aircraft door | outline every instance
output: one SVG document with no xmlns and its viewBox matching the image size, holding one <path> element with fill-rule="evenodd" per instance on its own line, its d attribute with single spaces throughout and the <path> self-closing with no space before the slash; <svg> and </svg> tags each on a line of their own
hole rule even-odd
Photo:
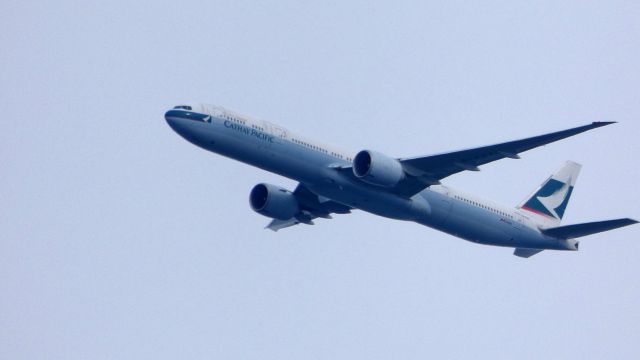
<svg viewBox="0 0 640 360">
<path fill-rule="evenodd" d="M 524 226 L 524 218 L 520 215 L 516 213 L 515 217 L 511 223 L 512 227 L 512 229 L 510 238 L 510 242 L 515 243 L 519 241 L 522 237 L 522 230 Z"/>
<path fill-rule="evenodd" d="M 265 121 L 265 128 L 267 128 L 270 134 L 274 135 L 275 139 L 273 140 L 282 139 L 286 139 L 287 135 L 287 133 L 285 129 L 275 124 L 269 123 Z"/>
<path fill-rule="evenodd" d="M 265 137 L 264 141 L 260 141 L 259 149 L 263 151 L 271 157 L 275 157 L 274 148 L 273 150 L 274 145 L 282 142 L 282 139 L 286 137 L 286 131 L 282 128 L 278 126 L 267 121 L 262 121 L 261 124 Z"/>
<path fill-rule="evenodd" d="M 443 186 L 443 193 L 438 197 L 437 202 L 437 209 L 438 210 L 434 211 L 434 206 L 432 206 L 432 209 L 434 217 L 434 222 L 437 224 L 444 224 L 448 219 L 450 215 L 452 208 L 452 202 L 449 189 Z"/>
<path fill-rule="evenodd" d="M 512 221 L 512 226 L 518 230 L 522 230 L 522 229 L 524 226 L 524 218 L 520 215 L 516 213 L 514 221 Z"/>
</svg>

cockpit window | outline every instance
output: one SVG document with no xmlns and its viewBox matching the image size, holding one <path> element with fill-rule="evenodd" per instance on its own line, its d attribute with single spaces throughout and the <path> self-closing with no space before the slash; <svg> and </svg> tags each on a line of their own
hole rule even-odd
<svg viewBox="0 0 640 360">
<path fill-rule="evenodd" d="M 185 110 L 192 111 L 192 107 L 187 105 L 177 105 L 179 106 L 175 106 L 174 109 L 183 109 Z"/>
</svg>

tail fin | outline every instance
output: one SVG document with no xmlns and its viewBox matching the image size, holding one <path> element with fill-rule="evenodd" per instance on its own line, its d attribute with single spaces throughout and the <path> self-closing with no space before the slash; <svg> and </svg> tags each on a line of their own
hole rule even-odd
<svg viewBox="0 0 640 360">
<path fill-rule="evenodd" d="M 571 161 L 567 161 L 563 166 L 550 177 L 530 196 L 517 207 L 518 209 L 525 210 L 531 213 L 536 214 L 541 221 L 549 224 L 556 225 L 560 223 L 562 219 L 573 190 L 575 183 L 581 169 L 581 165 Z"/>
</svg>

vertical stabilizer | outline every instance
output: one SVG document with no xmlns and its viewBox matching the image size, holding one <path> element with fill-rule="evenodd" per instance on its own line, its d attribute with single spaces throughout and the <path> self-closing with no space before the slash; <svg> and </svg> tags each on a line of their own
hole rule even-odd
<svg viewBox="0 0 640 360">
<path fill-rule="evenodd" d="M 571 161 L 567 161 L 563 166 L 550 177 L 530 196 L 516 208 L 526 211 L 531 214 L 535 214 L 537 219 L 544 223 L 552 225 L 560 224 L 571 196 L 577 178 L 581 168 L 581 165 Z"/>
</svg>

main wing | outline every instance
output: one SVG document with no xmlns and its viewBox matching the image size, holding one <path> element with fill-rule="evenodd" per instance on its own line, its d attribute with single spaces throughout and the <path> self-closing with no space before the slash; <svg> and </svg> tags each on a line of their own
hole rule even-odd
<svg viewBox="0 0 640 360">
<path fill-rule="evenodd" d="M 411 196 L 431 185 L 439 184 L 440 180 L 462 171 L 479 171 L 479 166 L 504 158 L 520 159 L 519 154 L 528 150 L 541 146 L 593 129 L 611 124 L 616 122 L 594 122 L 590 124 L 569 129 L 528 138 L 491 145 L 433 155 L 398 159 L 408 175 L 393 191 L 404 196 Z"/>
<path fill-rule="evenodd" d="M 349 214 L 352 208 L 348 206 L 338 203 L 329 199 L 323 198 L 315 194 L 302 184 L 299 184 L 296 188 L 293 193 L 300 207 L 300 212 L 290 219 L 286 220 L 282 220 L 276 219 L 272 220 L 266 228 L 275 231 L 301 223 L 310 225 L 314 225 L 313 220 L 317 218 L 322 218 L 331 219 L 331 213 L 342 214 Z"/>
</svg>

